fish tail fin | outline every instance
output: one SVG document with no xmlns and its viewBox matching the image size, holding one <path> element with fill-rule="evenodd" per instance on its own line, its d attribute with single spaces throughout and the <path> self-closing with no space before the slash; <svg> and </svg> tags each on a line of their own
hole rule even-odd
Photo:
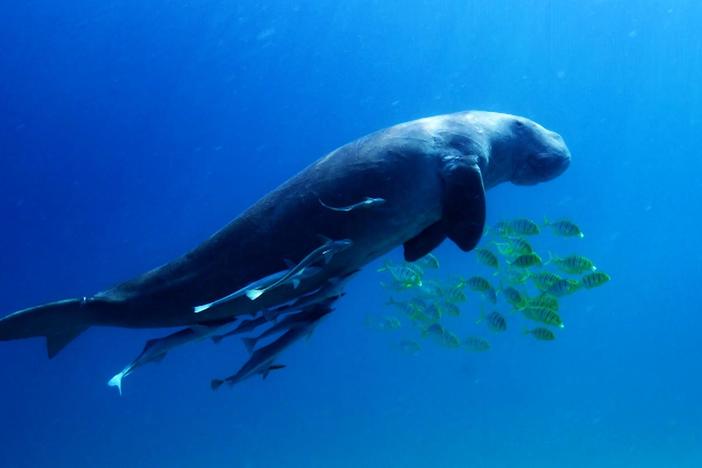
<svg viewBox="0 0 702 468">
<path fill-rule="evenodd" d="M 262 289 L 252 289 L 247 291 L 246 290 L 246 295 L 251 301 L 255 300 L 261 296 L 264 292 L 264 290 Z"/>
<path fill-rule="evenodd" d="M 110 379 L 107 384 L 109 386 L 113 387 L 117 387 L 120 396 L 122 396 L 122 381 L 125 375 L 125 371 L 121 371 Z"/>
<path fill-rule="evenodd" d="M 56 356 L 64 347 L 93 324 L 92 314 L 100 311 L 101 306 L 110 305 L 107 301 L 84 298 L 77 298 L 53 302 L 21 310 L 0 319 L 0 341 L 6 341 L 25 338 L 44 336 L 46 340 L 47 353 L 49 358 Z"/>
<path fill-rule="evenodd" d="M 220 379 L 212 379 L 210 385 L 212 390 L 215 391 L 219 389 L 222 385 L 224 382 L 224 380 Z"/>
<path fill-rule="evenodd" d="M 257 342 L 257 338 L 242 338 L 242 341 L 247 351 L 247 352 L 251 353 L 253 352 Z"/>
<path fill-rule="evenodd" d="M 552 253 L 551 251 L 547 251 L 548 257 L 544 263 L 544 266 L 549 265 L 555 258 Z"/>
</svg>

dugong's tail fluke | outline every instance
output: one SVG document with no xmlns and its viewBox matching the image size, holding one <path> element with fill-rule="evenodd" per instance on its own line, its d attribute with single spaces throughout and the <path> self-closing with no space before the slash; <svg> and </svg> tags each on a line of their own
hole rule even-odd
<svg viewBox="0 0 702 468">
<path fill-rule="evenodd" d="M 90 326 L 90 315 L 95 306 L 95 302 L 81 298 L 58 301 L 18 311 L 0 319 L 0 339 L 4 341 L 18 339 L 42 336 L 46 337 L 46 345 L 49 358 L 53 358 L 57 354 L 70 342 Z"/>
</svg>

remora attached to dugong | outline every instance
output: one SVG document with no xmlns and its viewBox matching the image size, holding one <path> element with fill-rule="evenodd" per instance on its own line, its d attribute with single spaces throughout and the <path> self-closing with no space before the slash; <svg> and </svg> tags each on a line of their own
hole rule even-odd
<svg viewBox="0 0 702 468">
<path fill-rule="evenodd" d="M 463 250 L 473 249 L 482 235 L 485 218 L 485 190 L 504 182 L 527 185 L 549 180 L 561 174 L 569 165 L 570 153 L 560 136 L 523 117 L 488 112 L 463 112 L 415 120 L 378 131 L 338 148 L 273 190 L 191 252 L 165 265 L 92 296 L 50 303 L 18 311 L 0 320 L 0 340 L 45 336 L 50 358 L 89 326 L 152 327 L 189 326 L 251 313 L 284 303 L 321 286 L 328 278 L 344 276 L 399 245 L 404 245 L 405 259 L 416 260 L 449 238 Z M 289 268 L 285 261 L 299 262 L 319 246 L 320 235 L 333 240 L 350 239 L 354 244 L 320 267 L 323 271 L 296 289 L 291 286 L 276 287 L 253 302 L 244 296 L 196 315 L 192 308 L 212 302 L 272 274 Z M 348 207 L 371 196 L 385 202 L 365 209 L 338 212 L 321 206 Z"/>
</svg>

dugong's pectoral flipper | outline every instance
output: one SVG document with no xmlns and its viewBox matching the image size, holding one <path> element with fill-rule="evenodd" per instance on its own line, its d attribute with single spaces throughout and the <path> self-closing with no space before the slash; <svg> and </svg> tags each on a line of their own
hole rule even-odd
<svg viewBox="0 0 702 468">
<path fill-rule="evenodd" d="M 443 220 L 440 220 L 426 228 L 418 235 L 404 243 L 404 259 L 409 262 L 413 262 L 425 256 L 441 244 L 447 238 L 446 229 Z"/>
<path fill-rule="evenodd" d="M 446 234 L 462 251 L 470 251 L 476 247 L 482 236 L 486 218 L 486 209 L 485 192 L 480 168 L 475 164 L 471 164 L 463 159 L 459 159 L 448 163 L 442 175 L 444 180 L 443 219 L 446 226 Z"/>
<path fill-rule="evenodd" d="M 46 337 L 46 342 L 48 357 L 52 358 L 57 354 L 70 342 L 83 332 L 91 325 L 90 316 L 100 301 L 82 298 L 58 301 L 18 311 L 0 319 L 0 340 L 9 340 L 42 336 Z"/>
<path fill-rule="evenodd" d="M 443 208 L 442 219 L 427 227 L 418 235 L 404 243 L 404 257 L 406 261 L 413 262 L 426 255 L 441 244 L 447 237 L 457 244 L 462 251 L 470 251 L 477 245 L 483 233 L 486 215 L 485 198 L 485 192 L 481 173 L 478 166 L 462 159 L 448 161 L 442 172 L 443 187 L 442 202 Z"/>
</svg>

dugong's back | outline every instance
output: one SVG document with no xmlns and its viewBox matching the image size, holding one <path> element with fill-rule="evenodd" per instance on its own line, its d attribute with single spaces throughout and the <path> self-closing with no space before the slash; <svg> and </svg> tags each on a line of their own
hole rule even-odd
<svg viewBox="0 0 702 468">
<path fill-rule="evenodd" d="M 352 248 L 334 257 L 320 280 L 348 274 L 403 242 L 434 221 L 440 210 L 438 197 L 438 177 L 426 176 L 436 173 L 435 161 L 424 154 L 420 139 L 388 135 L 386 129 L 346 145 L 319 160 L 265 196 L 205 242 L 179 259 L 96 295 L 96 299 L 107 302 L 115 313 L 104 313 L 98 319 L 99 323 L 121 325 L 126 320 L 133 326 L 155 326 L 189 324 L 197 320 L 215 320 L 228 315 L 248 313 L 289 299 L 277 293 L 253 302 L 244 297 L 228 308 L 203 317 L 193 316 L 192 307 L 220 298 L 256 280 L 286 268 L 286 260 L 297 262 L 327 239 L 352 239 Z M 387 203 L 368 209 L 340 212 L 324 207 L 351 205 L 367 197 L 383 198 Z M 312 282 L 299 291 L 280 289 L 282 293 L 300 293 L 319 285 Z"/>
</svg>

